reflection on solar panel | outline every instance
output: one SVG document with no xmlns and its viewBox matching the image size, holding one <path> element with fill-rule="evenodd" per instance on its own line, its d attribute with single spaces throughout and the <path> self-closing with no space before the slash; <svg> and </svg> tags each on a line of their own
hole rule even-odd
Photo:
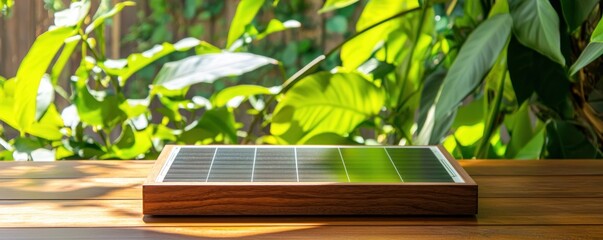
<svg viewBox="0 0 603 240">
<path fill-rule="evenodd" d="M 477 185 L 453 159 L 441 147 L 433 146 L 418 147 L 336 146 L 168 146 L 157 161 L 154 169 L 143 187 L 143 210 L 145 214 L 166 215 L 237 215 L 242 214 L 265 215 L 301 214 L 305 215 L 340 214 L 415 214 L 419 215 L 466 214 L 475 214 L 477 207 Z"/>
</svg>

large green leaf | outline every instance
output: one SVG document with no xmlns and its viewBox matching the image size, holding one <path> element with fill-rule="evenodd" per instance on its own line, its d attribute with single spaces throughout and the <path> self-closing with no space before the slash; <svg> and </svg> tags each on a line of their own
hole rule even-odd
<svg viewBox="0 0 603 240">
<path fill-rule="evenodd" d="M 421 93 L 420 100 L 420 104 L 417 122 L 417 128 L 422 129 L 427 119 L 428 114 L 429 110 L 432 106 L 436 98 L 443 81 L 447 73 L 446 69 L 439 68 L 425 78 L 423 87 Z"/>
<path fill-rule="evenodd" d="M 536 159 L 540 158 L 544 143 L 545 140 L 544 135 L 546 129 L 542 123 L 538 124 L 541 126 L 532 127 L 532 123 L 533 121 L 530 116 L 529 105 L 530 104 L 524 103 L 517 112 L 505 118 L 505 125 L 509 132 L 511 137 L 505 155 L 506 158 L 521 159 Z"/>
<path fill-rule="evenodd" d="M 17 72 L 16 78 L 15 101 L 14 113 L 16 118 L 17 126 L 19 130 L 24 131 L 35 121 L 36 107 L 36 97 L 39 85 L 42 78 L 48 67 L 63 44 L 66 39 L 74 34 L 75 30 L 71 28 L 56 28 L 56 29 L 46 32 L 39 36 L 35 41 L 33 45 L 21 63 Z"/>
<path fill-rule="evenodd" d="M 262 6 L 266 0 L 241 0 L 237 7 L 236 11 L 229 30 L 227 41 L 226 48 L 230 48 L 234 42 L 242 36 L 245 32 L 247 25 L 251 23 L 259 10 Z"/>
<path fill-rule="evenodd" d="M 590 42 L 587 46 L 582 52 L 576 62 L 571 66 L 569 71 L 571 76 L 573 75 L 590 63 L 601 56 L 603 53 L 603 18 L 598 23 L 594 31 L 591 35 Z"/>
<path fill-rule="evenodd" d="M 279 64 L 276 60 L 266 57 L 249 53 L 238 53 L 224 52 L 222 53 L 208 54 L 189 57 L 175 62 L 166 63 L 160 71 L 154 81 L 154 85 L 159 85 L 171 90 L 183 88 L 194 84 L 203 82 L 207 83 L 211 83 L 217 79 L 228 76 L 240 75 L 244 73 L 252 71 L 262 66 L 270 64 Z"/>
<path fill-rule="evenodd" d="M 262 86 L 252 85 L 237 85 L 230 87 L 226 88 L 217 93 L 212 96 L 212 102 L 215 107 L 220 107 L 228 105 L 235 105 L 231 107 L 239 106 L 237 103 L 243 101 L 246 97 L 263 94 L 266 95 L 270 95 L 278 93 L 277 89 L 273 90 Z"/>
<path fill-rule="evenodd" d="M 18 126 L 17 120 L 13 114 L 6 114 L 14 112 L 14 97 L 16 82 L 13 78 L 8 80 L 4 80 L 0 81 L 0 114 L 0 121 L 1 121 L 9 125 L 14 128 L 17 128 Z"/>
<path fill-rule="evenodd" d="M 442 136 L 435 136 L 439 139 L 432 139 L 431 134 L 433 129 L 450 121 L 450 117 L 462 100 L 472 92 L 482 81 L 486 74 L 494 64 L 498 56 L 504 47 L 510 34 L 512 21 L 510 14 L 500 14 L 486 20 L 470 34 L 468 38 L 461 48 L 459 53 L 443 81 L 442 85 L 434 104 L 433 115 L 431 124 L 425 124 L 419 135 L 423 136 L 420 141 L 424 143 L 438 141 Z"/>
<path fill-rule="evenodd" d="M 353 73 L 339 73 L 333 74 L 325 72 L 321 72 L 306 77 L 286 92 L 281 100 L 277 105 L 274 112 L 270 131 L 274 135 L 280 137 L 289 143 L 302 143 L 318 134 L 330 132 L 344 136 L 348 134 L 364 121 L 378 114 L 384 103 L 385 99 L 384 92 L 359 74 Z"/>
<path fill-rule="evenodd" d="M 326 1 L 323 6 L 318 12 L 321 13 L 323 13 L 346 7 L 355 3 L 359 1 L 357 0 L 326 0 Z"/>
<path fill-rule="evenodd" d="M 372 56 L 378 46 L 389 34 L 397 29 L 401 25 L 405 23 L 402 19 L 398 18 L 389 21 L 371 29 L 365 33 L 350 40 L 343 45 L 341 52 L 342 65 L 347 68 L 354 69 L 361 65 Z M 363 11 L 357 22 L 356 31 L 361 31 L 372 25 L 397 14 L 401 12 L 419 7 L 418 1 L 414 0 L 409 1 L 387 0 L 380 0 L 378 1 L 369 1 Z"/>
<path fill-rule="evenodd" d="M 546 105 L 562 112 L 564 102 L 568 95 L 570 88 L 570 84 L 564 71 L 562 66 L 530 48 L 526 47 L 521 44 L 513 37 L 509 43 L 508 60 L 508 66 L 512 84 L 517 98 L 518 104 L 522 104 L 525 100 L 530 98 L 535 91 L 538 94 L 539 100 Z"/>
<path fill-rule="evenodd" d="M 127 79 L 131 77 L 136 72 L 163 57 L 177 51 L 187 51 L 194 47 L 201 46 L 207 48 L 214 47 L 207 43 L 194 38 L 185 38 L 173 44 L 168 43 L 164 43 L 160 45 L 156 45 L 152 48 L 142 53 L 136 53 L 129 55 L 127 59 L 109 60 L 99 63 L 99 66 L 103 68 L 108 73 L 119 77 L 118 78 L 120 85 L 125 85 Z"/>
<path fill-rule="evenodd" d="M 547 126 L 547 134 L 549 141 L 547 142 L 548 158 L 585 158 L 587 159 L 601 157 L 601 155 L 597 153 L 596 147 L 587 139 L 582 130 L 578 128 L 573 124 L 565 121 L 556 120 L 551 122 Z"/>
<path fill-rule="evenodd" d="M 561 52 L 560 43 L 559 18 L 555 10 L 548 0 L 509 0 L 511 14 L 513 18 L 513 30 L 515 35 L 522 44 L 531 48 L 548 57 L 552 60 L 564 66 L 565 64 L 565 58 Z"/>
<path fill-rule="evenodd" d="M 570 32 L 572 32 L 580 26 L 588 17 L 595 7 L 599 0 L 560 0 L 562 9 L 563 15 L 569 28 Z"/>
</svg>

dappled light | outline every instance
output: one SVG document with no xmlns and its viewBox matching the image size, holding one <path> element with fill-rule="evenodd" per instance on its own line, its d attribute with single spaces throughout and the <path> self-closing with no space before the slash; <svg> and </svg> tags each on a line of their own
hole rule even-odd
<svg viewBox="0 0 603 240">
<path fill-rule="evenodd" d="M 594 239 L 603 237 L 603 160 L 603 121 L 603 0 L 235 0 L 0 0 L 0 239 L 347 239 Z M 429 156 L 389 149 L 431 148 Z M 184 147 L 203 151 L 181 151 Z"/>
</svg>

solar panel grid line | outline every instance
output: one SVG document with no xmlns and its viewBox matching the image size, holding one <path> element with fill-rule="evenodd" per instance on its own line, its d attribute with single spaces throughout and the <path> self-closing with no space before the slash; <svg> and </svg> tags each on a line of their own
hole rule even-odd
<svg viewBox="0 0 603 240">
<path fill-rule="evenodd" d="M 371 214 L 384 215 L 401 214 L 422 215 L 475 214 L 477 210 L 477 185 L 442 147 L 353 146 L 223 146 L 166 146 L 143 187 L 143 213 L 161 215 L 309 215 Z M 161 173 L 165 174 L 163 181 L 158 181 Z"/>
<path fill-rule="evenodd" d="M 223 146 L 214 148 L 198 147 L 177 147 L 173 150 L 181 149 L 176 156 L 171 158 L 171 166 L 166 174 L 168 181 L 172 182 L 184 179 L 201 180 L 195 173 L 202 175 L 206 182 L 212 181 L 242 182 L 272 182 L 276 181 L 289 182 L 364 182 L 463 182 L 452 179 L 455 175 L 448 165 L 447 159 L 441 160 L 436 154 L 439 150 L 433 147 L 412 148 L 384 147 L 340 147 L 310 146 L 280 147 L 264 146 L 256 147 Z M 340 159 L 342 170 L 341 175 L 337 174 L 339 167 L 331 163 L 336 155 Z M 220 173 L 215 177 L 216 162 L 220 155 L 219 167 Z M 352 174 L 347 160 L 352 161 Z M 337 175 L 342 177 L 345 172 L 345 179 L 338 179 Z M 415 175 L 406 175 L 409 171 Z M 242 178 L 238 175 L 250 177 Z M 258 154 L 261 148 L 262 155 Z M 260 172 L 262 177 L 258 178 Z"/>
<path fill-rule="evenodd" d="M 341 148 L 337 147 L 339 148 L 337 148 L 343 165 L 346 175 L 348 182 L 351 182 L 349 174 L 343 157 L 341 150 Z"/>
<path fill-rule="evenodd" d="M 257 156 L 257 146 L 254 150 L 254 155 L 252 168 L 251 177 L 251 182 L 254 182 L 255 167 Z"/>
<path fill-rule="evenodd" d="M 387 148 L 383 148 L 389 159 L 392 165 L 396 171 L 396 172 L 400 178 L 401 181 L 404 182 L 404 180 L 397 168 L 392 159 L 388 151 L 387 152 Z"/>
<path fill-rule="evenodd" d="M 293 147 L 294 152 L 295 164 L 296 170 L 296 174 L 297 182 L 300 182 L 299 177 L 299 169 L 298 165 L 297 148 L 295 147 Z"/>
<path fill-rule="evenodd" d="M 209 180 L 210 175 L 213 165 L 216 156 L 219 148 L 217 146 L 214 150 L 214 153 L 212 158 L 211 161 L 210 165 L 208 169 L 207 176 L 205 180 L 205 182 L 208 182 Z"/>
</svg>

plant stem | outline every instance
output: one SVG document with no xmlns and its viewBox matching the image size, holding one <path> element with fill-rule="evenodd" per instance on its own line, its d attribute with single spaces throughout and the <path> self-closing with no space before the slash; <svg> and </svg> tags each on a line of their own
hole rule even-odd
<svg viewBox="0 0 603 240">
<path fill-rule="evenodd" d="M 504 71 L 501 78 L 499 86 L 498 91 L 495 96 L 494 101 L 494 105 L 487 117 L 485 126 L 484 127 L 484 133 L 481 141 L 476 150 L 475 155 L 478 158 L 486 158 L 488 153 L 489 145 L 489 141 L 493 133 L 496 129 L 496 121 L 500 114 L 500 108 L 502 100 L 502 97 L 504 93 L 504 88 L 507 71 Z"/>
<path fill-rule="evenodd" d="M 346 43 L 366 32 L 384 23 L 421 9 L 422 8 L 418 7 L 412 9 L 406 10 L 391 16 L 380 21 L 356 33 L 349 38 L 341 42 L 325 54 L 321 55 L 317 57 L 308 64 L 298 71 L 283 83 L 280 91 L 276 94 L 271 96 L 265 104 L 265 108 L 256 115 L 254 117 L 247 131 L 247 136 L 242 140 L 241 144 L 247 144 L 251 138 L 252 133 L 255 129 L 255 127 L 258 123 L 271 103 L 275 100 L 275 96 L 285 93 L 288 90 L 295 84 L 321 64 L 326 58 L 328 56 L 332 55 Z"/>
<path fill-rule="evenodd" d="M 99 129 L 99 131 L 98 132 L 100 137 L 103 141 L 105 145 L 106 149 L 106 151 L 110 151 L 111 145 L 110 139 L 107 137 L 104 131 L 104 129 Z"/>
</svg>

